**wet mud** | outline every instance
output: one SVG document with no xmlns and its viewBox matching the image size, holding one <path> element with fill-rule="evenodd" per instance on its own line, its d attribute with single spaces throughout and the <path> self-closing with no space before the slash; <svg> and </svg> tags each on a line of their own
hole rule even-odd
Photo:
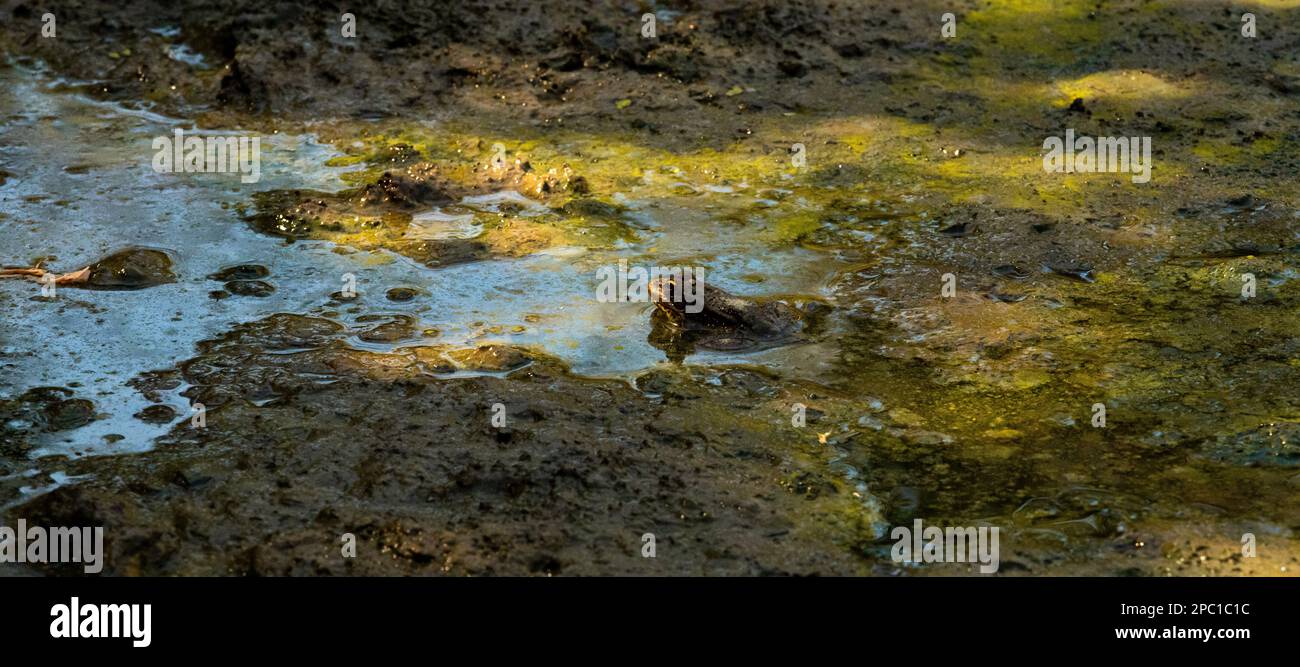
<svg viewBox="0 0 1300 667">
<path fill-rule="evenodd" d="M 1233 8 L 1218 2 L 1012 2 L 534 4 L 471 2 L 358 11 L 358 39 L 338 35 L 338 10 L 294 3 L 0 4 L 0 76 L 0 224 L 9 229 L 0 264 L 74 269 L 124 248 L 157 248 L 142 273 L 119 266 L 97 273 L 101 285 L 145 290 L 62 290 L 50 301 L 32 280 L 0 280 L 0 516 L 54 525 L 105 525 L 109 574 L 972 575 L 973 564 L 900 565 L 889 556 L 893 525 L 1000 526 L 1002 575 L 1293 575 L 1300 566 L 1300 409 L 1297 139 L 1300 134 L 1300 33 L 1269 29 L 1243 41 Z M 266 136 L 264 182 L 148 172 L 147 140 L 179 126 Z M 599 303 L 596 270 L 618 264 L 706 267 L 708 284 L 745 306 L 696 319 L 643 303 Z M 1151 136 L 1154 165 L 1147 185 L 1122 174 L 1045 173 L 1042 141 L 1070 129 L 1084 136 Z M 1296 2 L 1251 3 L 1263 26 L 1296 25 Z M 59 39 L 39 38 L 40 12 L 59 13 Z M 956 13 L 957 37 L 942 39 L 937 16 Z M 656 12 L 658 38 L 640 36 L 642 12 Z M 357 537 L 358 557 L 341 556 L 341 535 Z M 644 534 L 656 536 L 656 558 L 642 557 Z M 1244 535 L 1257 539 L 1258 556 L 1242 556 Z"/>
</svg>

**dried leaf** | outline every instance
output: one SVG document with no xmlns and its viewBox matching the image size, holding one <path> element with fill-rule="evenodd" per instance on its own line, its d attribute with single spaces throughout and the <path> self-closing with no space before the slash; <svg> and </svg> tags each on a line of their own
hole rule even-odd
<svg viewBox="0 0 1300 667">
<path fill-rule="evenodd" d="M 59 275 L 54 282 L 58 285 L 77 285 L 87 283 L 91 274 L 91 267 L 85 267 L 79 270 L 61 275 Z"/>
</svg>

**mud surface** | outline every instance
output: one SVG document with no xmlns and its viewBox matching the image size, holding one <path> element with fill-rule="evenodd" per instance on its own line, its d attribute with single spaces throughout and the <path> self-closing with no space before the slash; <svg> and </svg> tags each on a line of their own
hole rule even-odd
<svg viewBox="0 0 1300 667">
<path fill-rule="evenodd" d="M 1294 176 L 1300 151 L 1300 7 L 1289 1 L 1252 2 L 1260 34 L 1242 38 L 1237 6 L 1218 2 L 1014 2 L 495 3 L 385 3 L 357 12 L 357 38 L 340 36 L 339 8 L 311 3 L 0 3 L 2 264 L 75 268 L 126 248 L 155 248 L 167 258 L 166 277 L 137 290 L 62 290 L 51 299 L 32 281 L 0 280 L 0 502 L 5 520 L 106 527 L 111 574 L 971 574 L 969 564 L 900 565 L 889 558 L 891 525 L 999 525 L 1002 574 L 1290 575 L 1300 568 L 1300 370 L 1295 333 L 1300 325 L 1300 196 Z M 596 302 L 596 270 L 619 263 L 705 267 L 710 285 L 805 313 L 798 335 L 769 346 L 731 346 L 729 332 L 673 332 L 645 304 Z M 227 174 L 154 174 L 148 140 L 178 129 L 261 134 L 265 178 L 250 186 Z M 1041 142 L 1070 128 L 1082 136 L 1151 136 L 1155 163 L 1150 184 L 1119 174 L 1044 173 Z M 57 14 L 57 38 L 40 37 L 41 13 Z M 956 13 L 957 37 L 941 38 L 939 15 Z M 644 12 L 656 12 L 657 37 L 640 35 Z M 342 534 L 357 537 L 358 557 L 341 557 Z M 657 557 L 642 558 L 642 534 L 656 535 Z M 1258 557 L 1241 556 L 1245 533 L 1257 538 Z M 1255 297 L 1242 295 L 1244 274 L 1258 281 Z"/>
</svg>

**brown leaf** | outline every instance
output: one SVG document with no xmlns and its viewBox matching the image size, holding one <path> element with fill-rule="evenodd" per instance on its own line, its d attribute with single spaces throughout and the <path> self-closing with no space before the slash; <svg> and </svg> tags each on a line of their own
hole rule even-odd
<svg viewBox="0 0 1300 667">
<path fill-rule="evenodd" d="M 56 285 L 77 285 L 86 283 L 89 279 L 91 274 L 91 267 L 85 267 L 79 270 L 60 275 L 55 280 Z"/>
</svg>

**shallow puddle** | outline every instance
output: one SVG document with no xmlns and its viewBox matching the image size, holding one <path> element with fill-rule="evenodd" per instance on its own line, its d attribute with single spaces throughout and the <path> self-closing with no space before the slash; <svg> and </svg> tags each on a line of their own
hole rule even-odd
<svg viewBox="0 0 1300 667">
<path fill-rule="evenodd" d="M 558 134 L 551 143 L 522 139 L 511 151 L 532 152 L 536 167 L 489 191 L 465 185 L 489 141 L 460 127 L 386 128 L 362 122 L 329 125 L 316 134 L 263 136 L 261 182 L 244 186 L 234 174 L 155 174 L 150 141 L 192 123 L 94 101 L 32 69 L 0 68 L 0 157 L 4 264 L 70 271 L 127 246 L 165 251 L 175 277 L 130 292 L 59 287 L 53 300 L 33 281 L 1 280 L 0 399 L 16 407 L 2 434 L 25 441 L 24 462 L 0 477 L 22 499 L 80 480 L 36 459 L 144 452 L 192 414 L 186 378 L 211 378 L 253 410 L 279 410 L 303 385 L 379 379 L 409 390 L 403 406 L 423 408 L 424 378 L 501 378 L 537 362 L 541 379 L 577 392 L 587 377 L 614 380 L 625 403 L 665 410 L 643 418 L 672 446 L 733 447 L 730 458 L 772 462 L 750 478 L 808 504 L 787 513 L 795 529 L 816 532 L 882 573 L 899 573 L 888 558 L 887 528 L 917 519 L 1003 525 L 1009 571 L 1081 573 L 1240 572 L 1232 553 L 1245 533 L 1268 535 L 1270 556 L 1254 573 L 1276 574 L 1299 555 L 1300 459 L 1293 436 L 1300 418 L 1296 337 L 1298 220 L 1284 190 L 1257 200 L 1251 176 L 1223 179 L 1203 191 L 1173 186 L 1163 202 L 1138 202 L 1099 179 L 1043 182 L 1034 162 L 987 133 L 935 138 L 918 124 L 870 115 L 824 120 L 780 117 L 761 146 L 677 154 L 619 139 Z M 734 294 L 794 302 L 816 313 L 798 338 L 760 349 L 664 350 L 647 303 L 604 303 L 598 298 L 601 270 L 622 266 L 702 267 L 708 283 Z M 410 185 L 385 175 L 426 158 L 445 167 L 451 200 L 402 207 L 383 199 L 368 217 L 350 215 Z M 787 167 L 783 136 L 805 130 L 830 159 L 803 173 Z M 228 347 L 230 336 L 263 326 L 287 338 Z M 611 426 L 619 417 L 579 405 L 572 424 Z M 1258 299 L 1238 296 L 1246 272 L 1261 279 Z M 1068 84 L 1120 94 L 1109 77 Z M 293 336 L 278 330 L 281 312 L 301 316 Z M 1158 177 L 1182 178 L 1196 170 L 1173 163 Z M 556 197 L 548 179 L 566 182 L 573 197 Z M 283 431 L 311 430 L 288 411 Z M 528 372 L 510 378 L 536 399 Z M 807 408 L 808 424 L 794 425 L 791 410 Z M 754 434 L 756 454 L 733 434 Z M 554 358 L 580 380 L 550 368 Z"/>
<path fill-rule="evenodd" d="M 768 230 L 761 226 L 727 227 L 714 224 L 715 215 L 758 200 L 753 190 L 731 188 L 682 200 L 638 199 L 636 192 L 614 194 L 635 227 L 631 240 L 596 247 L 558 246 L 519 258 L 487 259 L 431 269 L 387 250 L 356 251 L 327 242 L 302 240 L 287 244 L 249 229 L 234 209 L 255 191 L 290 188 L 338 191 L 348 186 L 340 177 L 358 168 L 326 165 L 342 154 L 308 136 L 271 135 L 263 145 L 261 182 L 243 186 L 235 174 L 158 174 L 149 169 L 150 141 L 179 127 L 202 136 L 186 122 L 122 109 L 61 91 L 35 71 L 4 69 L 2 166 L 14 176 L 2 188 L 8 202 L 4 261 L 15 266 L 46 256 L 45 266 L 69 269 L 128 245 L 162 248 L 174 258 L 175 282 L 131 293 L 94 293 L 61 287 L 56 300 L 39 299 L 40 284 L 10 280 L 0 285 L 8 297 L 5 396 L 16 396 L 32 386 L 67 386 L 93 401 L 100 417 L 73 431 L 36 434 L 32 456 L 100 454 L 143 451 L 173 423 L 146 423 L 132 416 L 152 404 L 127 383 L 140 372 L 171 367 L 192 356 L 197 342 L 219 336 L 233 326 L 280 312 L 326 315 L 356 331 L 349 343 L 362 350 L 385 351 L 418 343 L 472 346 L 493 343 L 535 346 L 569 363 L 576 374 L 627 379 L 667 358 L 648 341 L 651 306 L 646 303 L 602 303 L 597 300 L 598 269 L 619 264 L 705 266 L 709 282 L 743 294 L 829 298 L 828 284 L 845 265 L 826 253 L 796 247 L 759 253 Z M 508 190 L 414 213 L 406 234 L 412 238 L 471 239 L 506 207 L 524 220 L 551 212 L 544 204 Z M 796 350 L 771 350 L 743 356 L 701 351 L 699 363 L 753 362 L 793 366 L 829 362 Z M 367 335 L 366 318 L 382 315 L 414 318 L 408 336 Z M 181 419 L 191 413 L 177 387 L 161 394 Z M 331 297 L 353 279 L 358 297 L 340 302 Z M 392 290 L 413 290 L 414 299 L 389 299 Z M 236 275 L 240 266 L 258 267 L 257 275 Z"/>
</svg>

